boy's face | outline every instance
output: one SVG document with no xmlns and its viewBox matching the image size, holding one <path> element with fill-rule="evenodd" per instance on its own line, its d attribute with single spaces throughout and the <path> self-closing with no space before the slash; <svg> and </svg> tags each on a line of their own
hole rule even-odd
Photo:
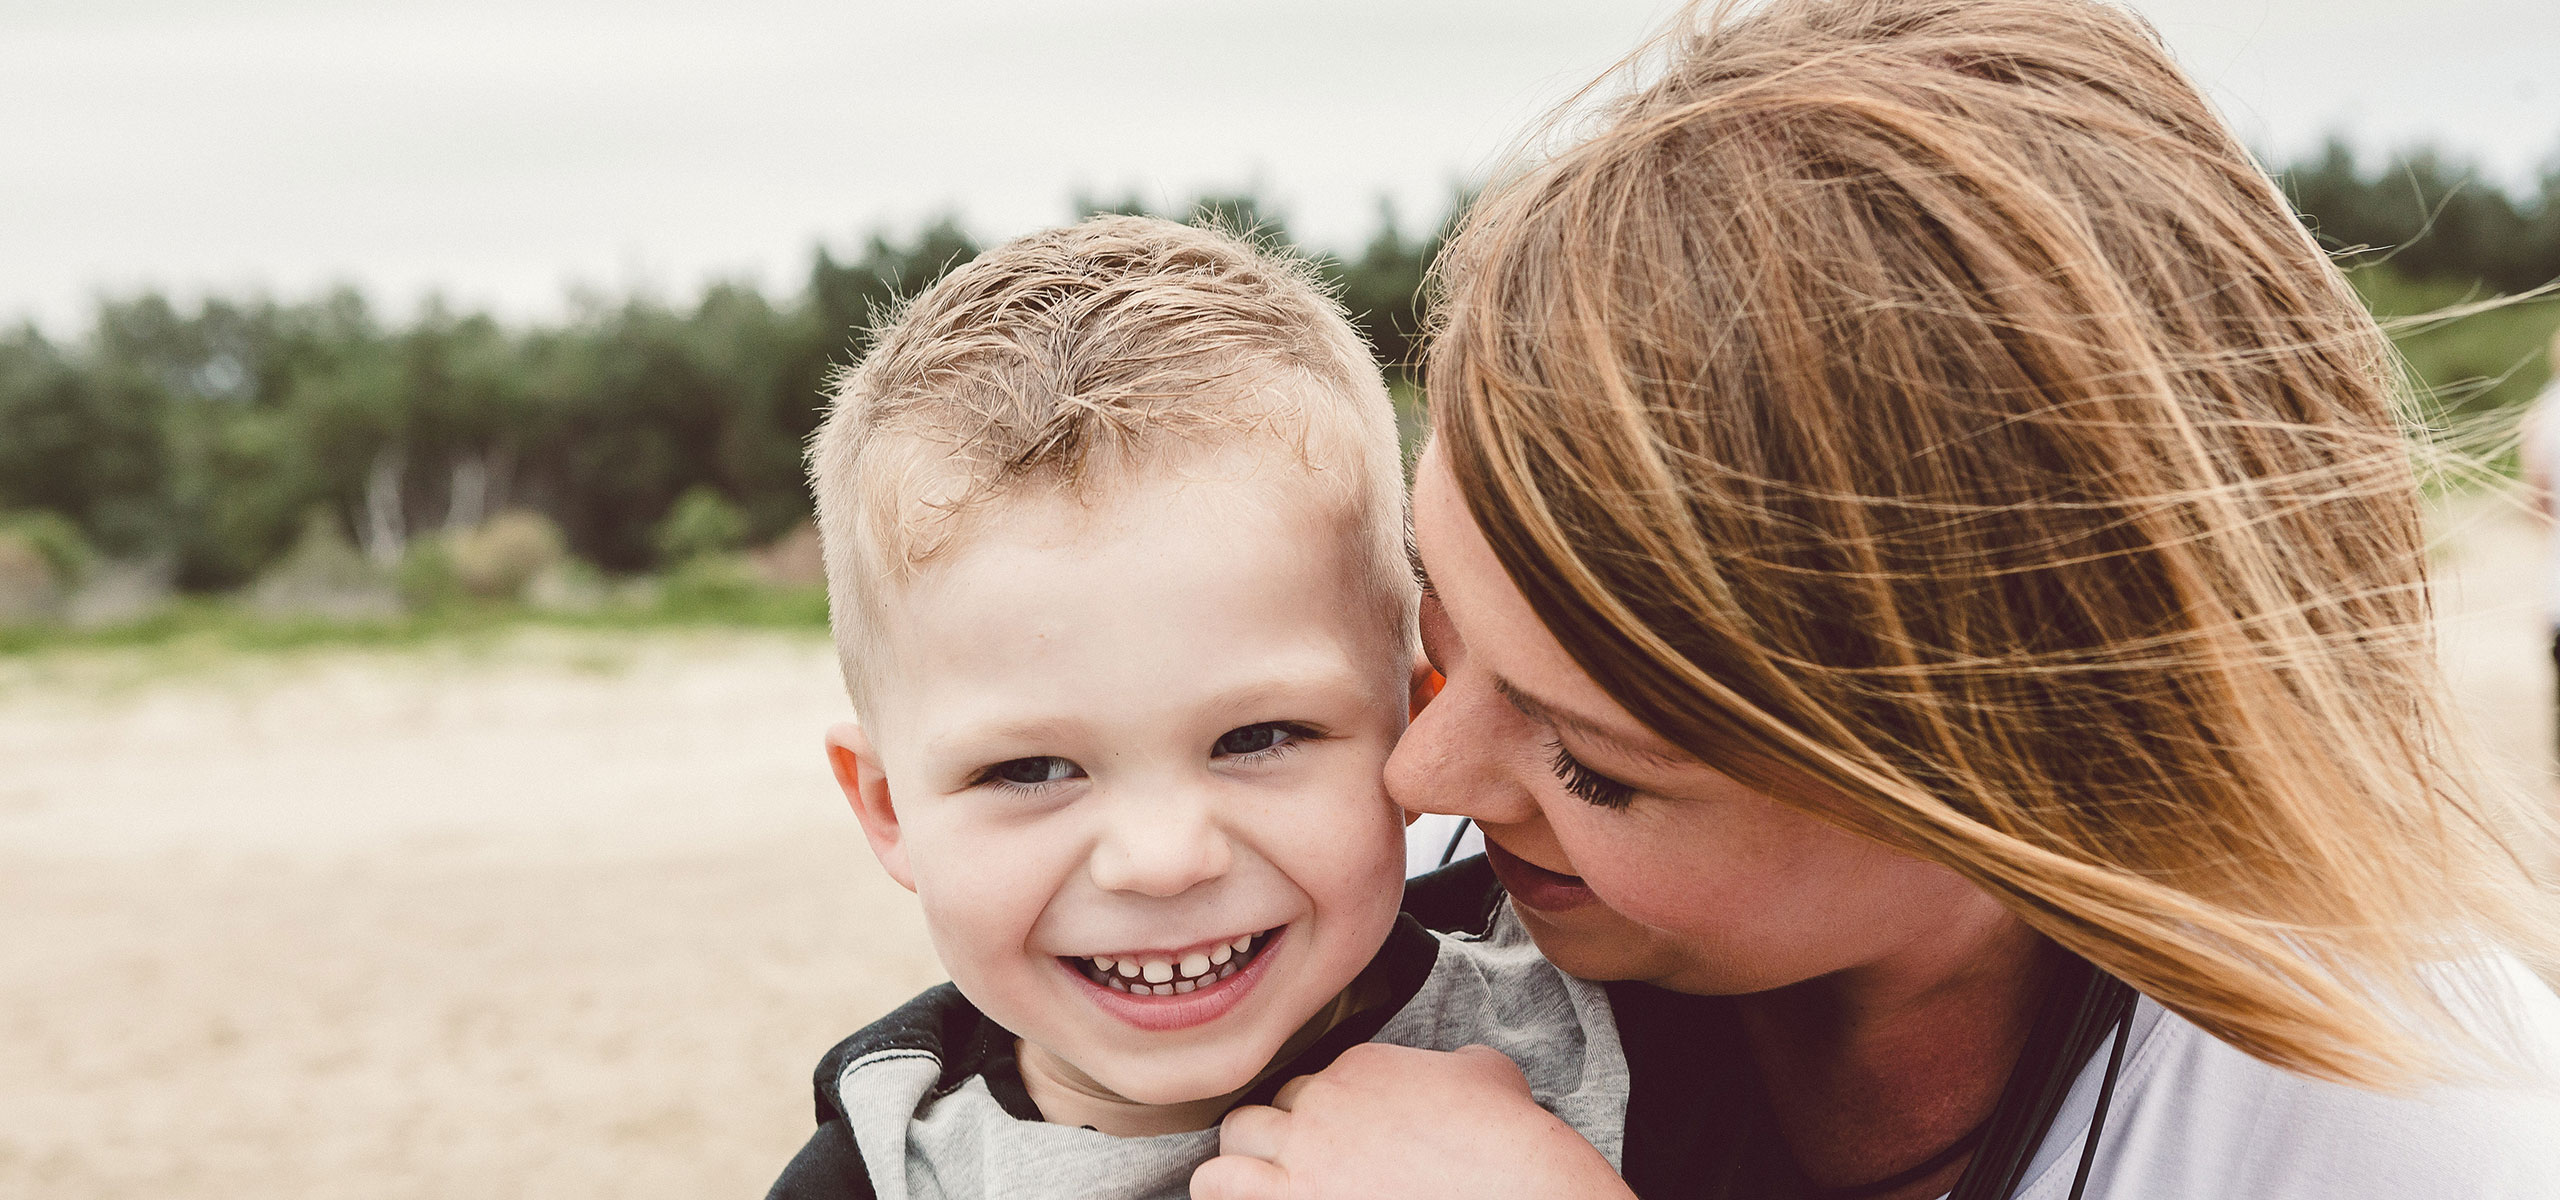
<svg viewBox="0 0 2560 1200">
<path fill-rule="evenodd" d="M 914 580 L 888 613 L 866 729 L 837 733 L 861 777 L 856 804 L 884 866 L 920 896 L 937 952 L 959 988 L 992 1019 L 1119 1097 L 1151 1105 L 1200 1100 L 1243 1088 L 1366 965 L 1389 930 L 1401 897 L 1401 818 L 1382 790 L 1382 766 L 1405 722 L 1409 667 L 1360 580 L 1358 547 L 1289 464 L 1227 460 L 1189 480 L 1131 481 L 1094 506 L 1034 495 L 980 518 L 973 543 Z"/>
</svg>

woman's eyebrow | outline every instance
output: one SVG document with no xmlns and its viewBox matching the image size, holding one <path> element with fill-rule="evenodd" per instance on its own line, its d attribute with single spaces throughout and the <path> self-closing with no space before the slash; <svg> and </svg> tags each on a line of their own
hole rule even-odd
<svg viewBox="0 0 2560 1200">
<path fill-rule="evenodd" d="M 1567 728 L 1586 739 L 1603 742 L 1622 753 L 1656 765 L 1675 768 L 1685 765 L 1678 760 L 1654 750 L 1628 741 L 1625 737 L 1586 719 L 1547 703 L 1521 689 L 1507 679 L 1497 676 L 1493 681 L 1494 689 L 1520 713 L 1531 720 L 1554 727 Z"/>
<path fill-rule="evenodd" d="M 1413 578 L 1423 596 L 1433 596 L 1437 594 L 1419 553 L 1418 545 L 1408 518 L 1404 541 L 1405 551 Z"/>
</svg>

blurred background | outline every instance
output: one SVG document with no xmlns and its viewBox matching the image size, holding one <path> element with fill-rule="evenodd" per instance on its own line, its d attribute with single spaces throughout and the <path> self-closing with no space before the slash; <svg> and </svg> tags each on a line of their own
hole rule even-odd
<svg viewBox="0 0 2560 1200">
<path fill-rule="evenodd" d="M 826 1046 L 939 976 L 908 899 L 877 872 L 821 763 L 819 734 L 843 715 L 798 457 L 828 372 L 856 357 L 869 315 L 995 241 L 1096 210 L 1140 211 L 1253 225 L 1318 257 L 1392 371 L 1410 417 L 1422 278 L 1452 213 L 1548 111 L 1629 51 L 1673 9 L 1656 2 L 955 3 L 634 0 L 0 0 L 0 943 L 0 1195 L 39 1196 L 757 1195 L 807 1132 L 809 1069 Z M 2386 318 L 2531 292 L 2560 276 L 2560 20 L 2543 0 L 2138 0 Z M 2434 493 L 2448 667 L 2497 769 L 2519 786 L 2548 788 L 2552 734 L 2543 530 L 2510 496 L 2476 482 Z M 2560 302 L 2535 299 L 2398 327 L 2411 368 L 2449 421 L 2497 433 L 2545 383 Z"/>
</svg>

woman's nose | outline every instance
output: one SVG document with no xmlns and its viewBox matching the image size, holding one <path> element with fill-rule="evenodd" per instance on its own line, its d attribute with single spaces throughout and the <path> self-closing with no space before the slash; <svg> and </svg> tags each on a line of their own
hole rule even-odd
<svg viewBox="0 0 2560 1200">
<path fill-rule="evenodd" d="M 1485 825 L 1513 825 L 1535 816 L 1536 803 L 1504 766 L 1519 756 L 1500 754 L 1539 734 L 1479 673 L 1460 670 L 1417 713 L 1386 763 L 1384 781 L 1391 798 L 1406 810 L 1467 816 Z"/>
<path fill-rule="evenodd" d="M 1175 896 L 1228 873 L 1234 855 L 1227 836 L 1217 824 L 1204 797 L 1123 796 L 1090 856 L 1089 871 L 1094 883 L 1103 890 L 1161 897 Z"/>
</svg>

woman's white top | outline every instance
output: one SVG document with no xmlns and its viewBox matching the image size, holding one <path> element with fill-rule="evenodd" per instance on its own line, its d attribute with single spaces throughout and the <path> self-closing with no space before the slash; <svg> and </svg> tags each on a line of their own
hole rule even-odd
<svg viewBox="0 0 2560 1200">
<path fill-rule="evenodd" d="M 2144 998 L 2136 1007 L 2126 1054 L 2100 1137 L 2085 1200 L 2560 1200 L 2560 998 L 2518 963 L 2502 963 L 2524 1050 L 2541 1058 L 2528 1083 L 2443 1087 L 2396 1096 L 2313 1080 L 2261 1063 Z M 2069 1194 L 2113 1042 L 2110 1038 L 2082 1071 L 2030 1165 L 2015 1200 L 2063 1200 Z"/>
</svg>

